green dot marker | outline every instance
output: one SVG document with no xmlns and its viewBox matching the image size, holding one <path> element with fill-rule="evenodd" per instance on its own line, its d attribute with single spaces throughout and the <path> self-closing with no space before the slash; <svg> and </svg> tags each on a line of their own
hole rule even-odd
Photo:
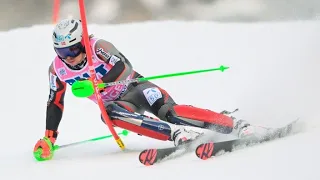
<svg viewBox="0 0 320 180">
<path fill-rule="evenodd" d="M 127 136 L 129 133 L 129 131 L 127 130 L 123 130 L 122 133 L 122 135 Z"/>
</svg>

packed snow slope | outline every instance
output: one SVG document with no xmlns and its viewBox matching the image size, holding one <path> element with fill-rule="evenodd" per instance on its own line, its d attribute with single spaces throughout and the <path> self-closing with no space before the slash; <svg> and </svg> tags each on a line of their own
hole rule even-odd
<svg viewBox="0 0 320 180">
<path fill-rule="evenodd" d="M 12 30 L 8 32 L 0 32 L 2 58 L 0 74 L 2 78 L 0 98 L 1 107 L 0 156 L 0 179 L 23 179 L 42 180 L 73 179 L 79 180 L 92 179 L 99 180 L 114 179 L 214 179 L 233 180 L 237 179 L 254 180 L 316 180 L 320 179 L 318 164 L 320 159 L 319 123 L 320 81 L 319 67 L 320 63 L 320 21 L 301 22 L 255 23 L 248 24 L 203 22 L 173 22 L 153 22 L 112 26 L 89 25 L 89 32 L 98 37 L 111 41 L 133 64 L 136 70 L 145 76 L 218 67 L 222 64 L 231 68 L 223 72 L 216 72 L 157 80 L 152 81 L 161 86 L 171 94 L 177 103 L 188 104 L 217 111 L 237 108 L 241 109 L 236 116 L 257 124 L 273 127 L 283 125 L 299 117 L 305 125 L 300 133 L 284 139 L 230 153 L 205 161 L 197 159 L 193 153 L 152 167 L 145 167 L 138 162 L 139 151 L 148 147 L 170 147 L 173 143 L 155 140 L 131 133 L 126 137 L 122 137 L 126 147 L 132 151 L 122 152 L 112 138 L 63 149 L 56 151 L 53 160 L 44 162 L 36 162 L 32 154 L 33 146 L 39 138 L 43 137 L 45 128 L 46 103 L 49 95 L 48 68 L 55 55 L 51 42 L 52 25 Z M 101 122 L 99 107 L 87 100 L 74 97 L 68 88 L 65 100 L 65 110 L 59 129 L 58 146 L 69 143 L 109 134 L 108 128 Z"/>
</svg>

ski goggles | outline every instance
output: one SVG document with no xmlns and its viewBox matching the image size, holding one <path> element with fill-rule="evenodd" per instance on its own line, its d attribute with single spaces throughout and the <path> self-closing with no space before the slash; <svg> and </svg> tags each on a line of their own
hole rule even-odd
<svg viewBox="0 0 320 180">
<path fill-rule="evenodd" d="M 66 59 L 68 57 L 72 57 L 72 58 L 76 57 L 82 52 L 83 48 L 82 44 L 81 43 L 81 42 L 78 43 L 73 45 L 69 47 L 61 48 L 54 48 L 58 56 L 62 59 Z"/>
</svg>

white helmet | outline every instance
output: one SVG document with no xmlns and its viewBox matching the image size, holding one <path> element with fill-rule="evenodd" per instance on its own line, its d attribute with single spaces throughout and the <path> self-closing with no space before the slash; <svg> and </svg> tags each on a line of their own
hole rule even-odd
<svg viewBox="0 0 320 180">
<path fill-rule="evenodd" d="M 63 19 L 65 20 L 61 20 L 58 24 L 57 23 L 54 29 L 52 39 L 53 39 L 54 47 L 58 48 L 62 48 L 71 46 L 79 42 L 81 42 L 82 38 L 82 25 L 80 20 L 70 19 Z"/>
<path fill-rule="evenodd" d="M 72 19 L 64 19 L 59 22 L 54 28 L 52 37 L 53 43 L 54 48 L 58 56 L 63 59 L 67 57 L 68 56 L 75 57 L 79 55 L 84 49 L 84 47 L 82 43 L 82 34 L 83 34 L 81 21 L 80 20 Z"/>
</svg>

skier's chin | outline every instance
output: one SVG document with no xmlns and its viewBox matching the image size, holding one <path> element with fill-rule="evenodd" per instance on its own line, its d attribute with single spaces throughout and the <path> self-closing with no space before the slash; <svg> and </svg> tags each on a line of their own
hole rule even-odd
<svg viewBox="0 0 320 180">
<path fill-rule="evenodd" d="M 74 59 L 66 61 L 70 66 L 75 66 L 81 63 L 82 61 L 81 59 L 80 61 L 75 58 Z"/>
<path fill-rule="evenodd" d="M 75 66 L 80 63 L 78 61 L 77 63 L 74 59 L 73 61 L 70 62 L 69 60 L 68 64 L 71 66 Z"/>
</svg>

